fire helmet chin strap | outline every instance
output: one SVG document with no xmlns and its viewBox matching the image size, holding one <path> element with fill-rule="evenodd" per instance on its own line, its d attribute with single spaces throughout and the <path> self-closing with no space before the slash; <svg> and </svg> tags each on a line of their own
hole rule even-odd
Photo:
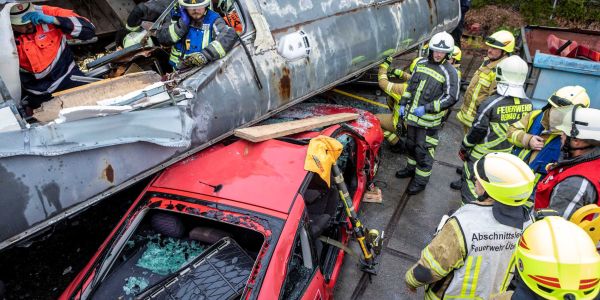
<svg viewBox="0 0 600 300">
<path fill-rule="evenodd" d="M 575 147 L 571 146 L 571 141 L 579 135 L 579 131 L 576 126 L 577 124 L 584 125 L 589 125 L 585 122 L 580 122 L 576 121 L 575 117 L 576 111 L 578 107 L 584 107 L 580 104 L 576 104 L 573 108 L 572 113 L 571 130 L 569 135 L 567 135 L 564 145 L 560 148 L 563 153 L 563 158 L 568 159 L 573 157 L 572 152 L 576 150 L 582 150 L 594 148 L 593 144 L 582 147 Z"/>
</svg>

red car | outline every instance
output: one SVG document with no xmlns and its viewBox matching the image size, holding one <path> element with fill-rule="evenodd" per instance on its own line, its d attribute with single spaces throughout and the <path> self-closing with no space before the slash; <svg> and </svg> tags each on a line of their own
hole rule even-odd
<svg viewBox="0 0 600 300">
<path fill-rule="evenodd" d="M 321 242 L 318 237 L 326 236 L 348 244 L 347 218 L 334 183 L 329 187 L 317 174 L 303 170 L 308 140 L 319 135 L 333 136 L 345 146 L 338 160 L 355 207 L 359 207 L 367 184 L 375 175 L 382 135 L 378 120 L 370 113 L 353 108 L 319 104 L 304 104 L 279 115 L 274 119 L 285 120 L 353 111 L 361 116 L 358 120 L 321 129 L 258 143 L 232 139 L 213 146 L 167 169 L 155 178 L 138 198 L 92 259 L 62 294 L 62 299 L 331 299 L 345 253 L 338 248 Z"/>
</svg>

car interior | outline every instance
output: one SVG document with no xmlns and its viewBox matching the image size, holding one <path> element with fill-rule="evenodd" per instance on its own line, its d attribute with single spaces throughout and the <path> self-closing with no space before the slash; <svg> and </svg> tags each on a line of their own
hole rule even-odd
<svg viewBox="0 0 600 300">
<path fill-rule="evenodd" d="M 152 298 L 167 299 L 172 296 L 192 295 L 204 299 L 238 299 L 244 289 L 264 240 L 264 236 L 255 231 L 225 223 L 190 215 L 155 209 L 150 209 L 142 216 L 142 220 L 123 245 L 102 281 L 93 290 L 92 297 L 99 299 L 122 299 L 138 297 L 145 298 L 152 294 Z M 179 283 L 174 286 L 173 281 Z"/>
</svg>

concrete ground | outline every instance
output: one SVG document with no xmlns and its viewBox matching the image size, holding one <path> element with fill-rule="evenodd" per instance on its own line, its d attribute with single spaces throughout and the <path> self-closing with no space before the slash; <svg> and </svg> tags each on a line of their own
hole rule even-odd
<svg viewBox="0 0 600 300">
<path fill-rule="evenodd" d="M 369 299 L 373 300 L 402 299 L 423 299 L 423 288 L 413 293 L 406 288 L 404 282 L 404 274 L 418 259 L 421 251 L 430 240 L 443 215 L 460 206 L 460 192 L 450 188 L 449 184 L 460 177 L 454 170 L 462 164 L 457 154 L 463 135 L 462 127 L 455 117 L 460 102 L 454 106 L 451 116 L 439 133 L 440 143 L 436 149 L 435 162 L 429 184 L 424 192 L 412 197 L 405 193 L 410 179 L 399 179 L 394 176 L 395 172 L 406 165 L 406 159 L 404 155 L 390 152 L 388 144 L 384 144 L 381 154 L 382 158 L 375 184 L 383 190 L 383 204 L 363 203 L 359 215 L 360 220 L 369 227 L 384 230 L 386 238 L 380 259 L 378 275 L 371 278 L 361 272 L 354 257 L 346 256 L 339 282 L 336 286 L 335 299 Z M 371 89 L 358 89 L 361 96 L 382 102 L 382 97 L 375 97 L 376 86 Z M 351 105 L 352 100 L 346 99 L 340 100 Z M 352 247 L 358 252 L 357 244 L 352 242 Z M 365 104 L 356 104 L 363 107 Z"/>
<path fill-rule="evenodd" d="M 450 182 L 459 178 L 455 171 L 460 164 L 457 153 L 462 137 L 462 129 L 452 116 L 440 133 L 440 144 L 437 149 L 435 162 L 429 184 L 424 192 L 411 197 L 405 193 L 410 179 L 399 179 L 394 176 L 395 172 L 406 165 L 405 156 L 391 152 L 386 144 L 382 151 L 383 160 L 376 178 L 376 185 L 383 189 L 383 204 L 362 203 L 359 218 L 370 228 L 384 229 L 386 238 L 380 259 L 378 275 L 371 278 L 371 282 L 360 270 L 354 258 L 346 256 L 341 276 L 335 291 L 336 299 L 423 299 L 423 288 L 415 294 L 410 292 L 404 286 L 404 274 L 411 265 L 417 261 L 421 251 L 430 240 L 442 216 L 452 209 L 460 207 L 460 193 L 449 187 Z M 352 246 L 358 251 L 355 242 Z"/>
</svg>

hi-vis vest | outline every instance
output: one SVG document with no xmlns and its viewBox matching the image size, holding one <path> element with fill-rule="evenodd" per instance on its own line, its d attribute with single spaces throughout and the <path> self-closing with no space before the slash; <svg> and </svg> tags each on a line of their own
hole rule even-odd
<svg viewBox="0 0 600 300">
<path fill-rule="evenodd" d="M 595 160 L 588 161 L 573 165 L 558 167 L 554 167 L 548 171 L 548 174 L 538 184 L 535 196 L 535 209 L 547 208 L 550 203 L 550 198 L 554 189 L 554 187 L 567 178 L 573 176 L 585 177 L 595 188 L 600 195 L 600 172 L 598 171 L 600 168 L 600 159 L 593 159 Z M 599 200 L 597 204 L 600 204 Z"/>
<path fill-rule="evenodd" d="M 207 46 L 208 46 L 213 39 L 212 35 L 214 22 L 220 17 L 219 14 L 211 10 L 207 10 L 207 12 L 203 19 L 203 23 L 201 28 L 190 26 L 188 32 L 185 37 L 182 37 L 172 48 L 169 63 L 176 68 L 180 61 L 190 54 L 199 52 Z"/>
<path fill-rule="evenodd" d="M 494 218 L 491 205 L 485 206 L 474 204 L 466 204 L 453 215 L 460 225 L 466 244 L 466 257 L 462 267 L 454 271 L 453 278 L 444 294 L 444 299 L 489 299 L 493 295 L 498 294 L 505 277 L 511 256 L 522 233 L 523 228 L 515 228 L 501 224 Z"/>
</svg>

